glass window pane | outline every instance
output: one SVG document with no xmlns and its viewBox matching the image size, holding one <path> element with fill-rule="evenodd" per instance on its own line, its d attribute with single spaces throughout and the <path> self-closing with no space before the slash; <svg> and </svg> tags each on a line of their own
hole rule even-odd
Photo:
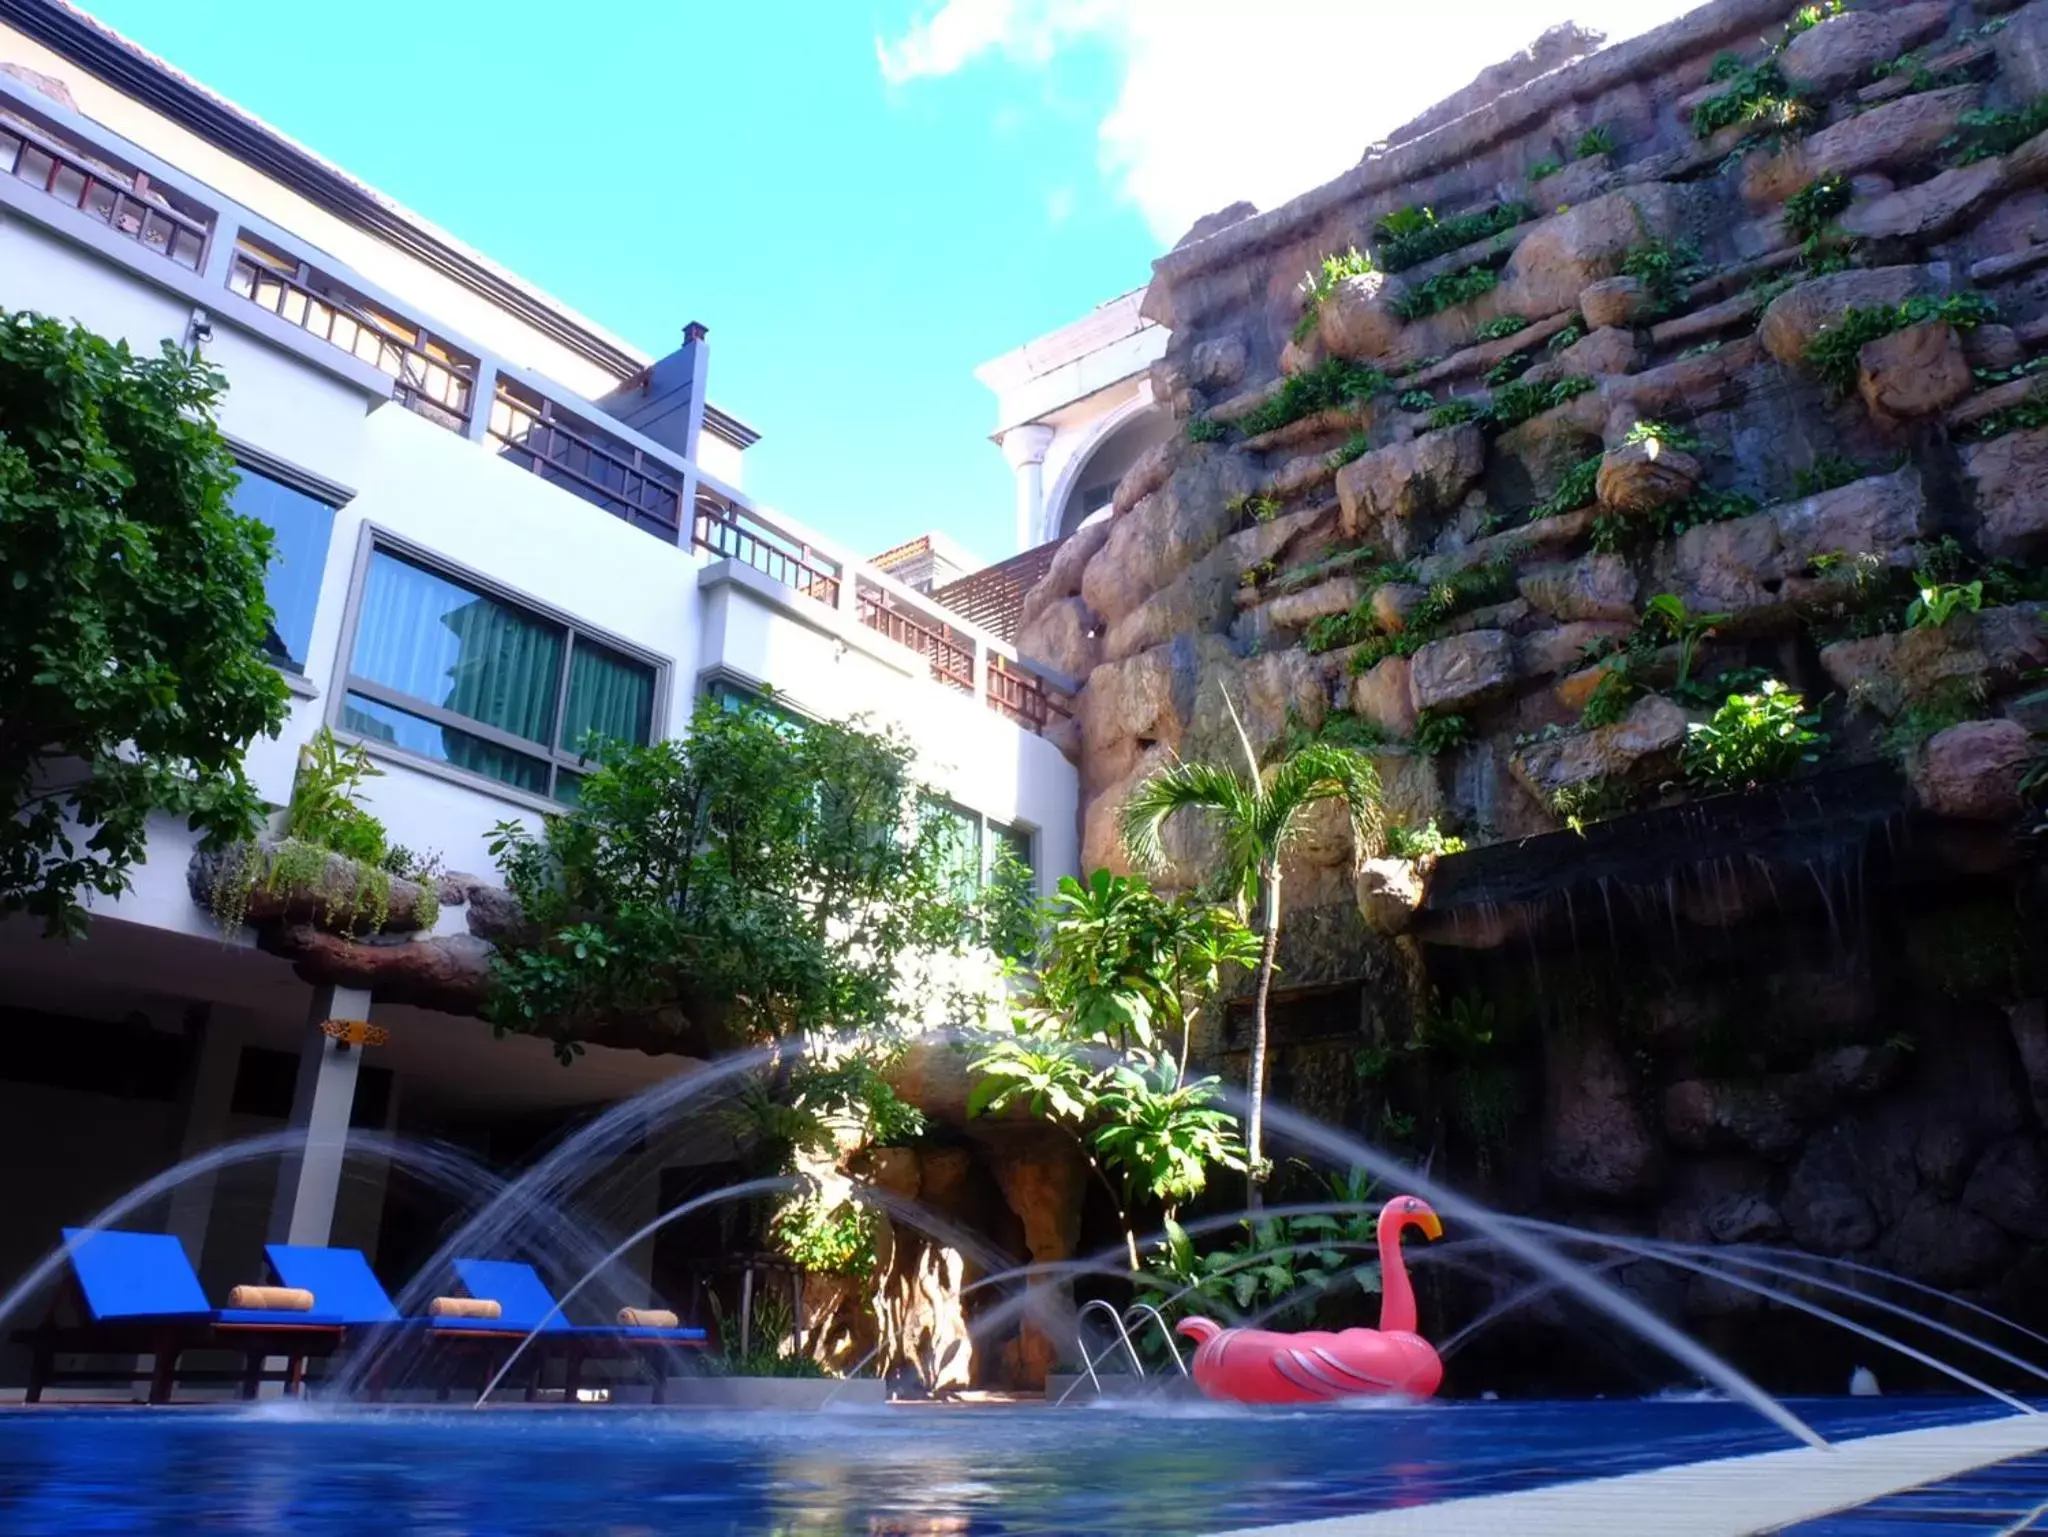
<svg viewBox="0 0 2048 1537">
<path fill-rule="evenodd" d="M 240 478 L 229 499 L 236 512 L 270 527 L 274 541 L 272 559 L 266 575 L 266 595 L 274 612 L 273 627 L 265 646 L 275 660 L 297 672 L 304 670 L 335 514 L 329 505 L 244 466 L 237 468 Z"/>
<path fill-rule="evenodd" d="M 549 793 L 549 765 L 544 761 L 392 707 L 353 692 L 345 697 L 341 725 L 347 730 L 374 741 L 382 741 L 422 757 L 440 761 L 539 795 Z"/>
<path fill-rule="evenodd" d="M 981 886 L 981 819 L 975 814 L 948 802 L 927 798 L 919 802 L 919 816 L 926 827 L 938 827 L 943 844 L 942 867 L 954 896 L 964 899 L 972 896 Z"/>
<path fill-rule="evenodd" d="M 1006 850 L 1013 859 L 1026 870 L 1034 870 L 1032 834 L 1027 830 L 990 822 L 989 827 L 992 842 L 991 859 L 995 858 L 998 850 Z"/>
<path fill-rule="evenodd" d="M 565 806 L 574 807 L 580 805 L 580 796 L 584 775 L 571 770 L 558 768 L 553 798 Z"/>
<path fill-rule="evenodd" d="M 352 667 L 352 673 L 543 745 L 553 741 L 564 637 L 563 628 L 486 597 L 444 576 L 380 550 L 373 553 L 362 596 Z"/>
<path fill-rule="evenodd" d="M 592 737 L 638 744 L 648 741 L 655 680 L 653 670 L 599 644 L 579 637 L 571 650 L 568 698 L 559 746 L 569 752 L 584 753 Z"/>
<path fill-rule="evenodd" d="M 783 706 L 761 693 L 725 679 L 713 679 L 708 686 L 708 693 L 726 711 L 738 714 L 756 714 L 772 721 L 789 731 L 801 731 L 806 723 L 805 717 Z"/>
</svg>

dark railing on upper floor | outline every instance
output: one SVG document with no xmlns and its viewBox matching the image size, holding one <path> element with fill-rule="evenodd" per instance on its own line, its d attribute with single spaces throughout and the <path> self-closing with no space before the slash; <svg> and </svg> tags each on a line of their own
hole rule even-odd
<svg viewBox="0 0 2048 1537">
<path fill-rule="evenodd" d="M 628 522 L 674 543 L 679 538 L 685 489 L 683 473 L 609 433 L 595 423 L 528 388 L 500 376 L 488 423 L 489 434 L 500 446 L 500 454 Z"/>
<path fill-rule="evenodd" d="M 1043 679 L 992 651 L 986 655 L 987 676 L 986 697 L 989 707 L 1018 725 L 1042 734 L 1052 723 L 1071 717 L 1071 702 L 1066 695 L 1048 685 Z"/>
<path fill-rule="evenodd" d="M 456 432 L 465 431 L 471 416 L 477 361 L 444 345 L 426 331 L 384 311 L 304 264 L 258 247 L 245 237 L 239 242 L 228 275 L 229 290 L 392 377 L 394 397 L 410 409 Z"/>
<path fill-rule="evenodd" d="M 936 680 L 970 694 L 975 691 L 973 641 L 931 617 L 899 606 L 893 596 L 883 589 L 863 584 L 858 591 L 858 616 L 862 624 L 917 652 L 926 659 Z"/>
<path fill-rule="evenodd" d="M 0 167 L 11 177 L 30 184 L 139 245 L 195 272 L 202 266 L 213 222 L 211 214 L 195 205 L 181 207 L 141 171 L 125 171 L 89 160 L 84 152 L 66 144 L 50 130 L 11 113 L 0 114 Z"/>
<path fill-rule="evenodd" d="M 696 500 L 692 534 L 692 545 L 717 557 L 748 565 L 786 586 L 829 607 L 837 608 L 840 599 L 842 571 L 838 563 L 804 543 L 795 542 L 741 507 L 707 490 L 700 492 Z"/>
</svg>

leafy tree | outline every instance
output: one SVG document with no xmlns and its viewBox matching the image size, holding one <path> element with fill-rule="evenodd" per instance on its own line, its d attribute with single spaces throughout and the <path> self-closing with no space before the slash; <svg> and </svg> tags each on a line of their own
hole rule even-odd
<svg viewBox="0 0 2048 1537">
<path fill-rule="evenodd" d="M 706 700 L 686 737 L 645 746 L 598 745 L 575 810 L 548 817 L 538 836 L 519 823 L 500 823 L 492 848 L 526 918 L 524 930 L 501 940 L 487 1014 L 497 1031 L 542 1034 L 566 1063 L 587 1039 L 700 1055 L 807 1034 L 893 1034 L 915 1026 L 953 1023 L 973 1011 L 978 968 L 960 962 L 995 928 L 1013 926 L 1014 883 L 995 882 L 983 893 L 961 887 L 953 836 L 941 821 L 912 815 L 920 793 L 907 742 L 856 723 L 807 722 L 799 726 L 767 710 L 733 711 Z M 932 999 L 945 1018 L 918 1017 Z"/>
<path fill-rule="evenodd" d="M 83 931 L 82 894 L 116 895 L 126 889 L 153 811 L 182 815 L 210 849 L 249 837 L 260 823 L 262 806 L 241 765 L 245 747 L 259 735 L 276 735 L 287 717 L 288 691 L 263 651 L 273 616 L 263 591 L 271 544 L 268 528 L 232 512 L 235 462 L 212 417 L 225 381 L 216 370 L 166 344 L 154 359 L 47 316 L 0 313 L 0 682 L 0 791 L 10 814 L 0 820 L 0 913 L 31 912 L 55 935 Z"/>
<path fill-rule="evenodd" d="M 1097 870 L 1086 884 L 1063 877 L 1052 906 L 1050 935 L 1033 1003 L 1038 1012 L 1061 1019 L 1068 1034 L 1122 1049 L 1176 1046 L 1180 1078 L 1185 1078 L 1193 1013 L 1216 992 L 1223 966 L 1255 964 L 1258 943 L 1232 911 L 1217 904 L 1165 897 L 1146 882 Z"/>
<path fill-rule="evenodd" d="M 1228 908 L 1164 896 L 1142 881 L 1097 871 L 1087 884 L 1064 878 L 1052 906 L 1035 986 L 1016 1021 L 1016 1033 L 989 1043 L 974 1066 L 982 1076 L 969 1101 L 974 1115 L 1019 1105 L 1065 1129 L 1080 1142 L 1123 1216 L 1130 1267 L 1140 1266 L 1133 1216 L 1140 1202 L 1158 1202 L 1170 1211 L 1204 1189 L 1210 1167 L 1243 1168 L 1234 1118 L 1216 1106 L 1220 1083 L 1212 1077 L 1189 1083 L 1186 1070 L 1190 1022 L 1215 992 L 1223 965 L 1252 963 L 1257 943 Z"/>
<path fill-rule="evenodd" d="M 1224 700 L 1243 751 L 1242 771 L 1200 762 L 1179 762 L 1142 781 L 1130 794 L 1122 811 L 1121 830 L 1127 850 L 1138 865 L 1157 868 L 1163 861 L 1162 828 L 1168 817 L 1187 809 L 1209 816 L 1222 837 L 1224 863 L 1216 875 L 1243 900 L 1255 902 L 1255 928 L 1261 943 L 1257 968 L 1246 1143 L 1250 1169 L 1250 1202 L 1256 1207 L 1264 1177 L 1262 1161 L 1263 1099 L 1268 1050 L 1268 1004 L 1281 921 L 1281 867 L 1284 854 L 1302 830 L 1310 809 L 1327 800 L 1343 805 L 1358 846 L 1372 849 L 1379 841 L 1384 825 L 1378 776 L 1370 761 L 1359 753 L 1317 740 L 1296 745 L 1263 771 L 1227 694 Z"/>
</svg>

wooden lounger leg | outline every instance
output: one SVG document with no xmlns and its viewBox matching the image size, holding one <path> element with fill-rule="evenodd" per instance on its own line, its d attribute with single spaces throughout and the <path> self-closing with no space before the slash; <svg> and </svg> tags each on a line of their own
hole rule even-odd
<svg viewBox="0 0 2048 1537">
<path fill-rule="evenodd" d="M 244 1354 L 244 1372 L 240 1389 L 240 1397 L 245 1400 L 252 1400 L 257 1396 L 260 1386 L 264 1358 L 260 1352 L 249 1351 Z"/>
<path fill-rule="evenodd" d="M 288 1396 L 303 1397 L 305 1393 L 307 1358 L 303 1353 L 289 1358 L 285 1390 Z"/>
<path fill-rule="evenodd" d="M 54 1352 L 47 1343 L 38 1343 L 32 1353 L 25 1393 L 25 1402 L 32 1404 L 39 1402 L 52 1373 Z"/>
<path fill-rule="evenodd" d="M 147 1401 L 154 1406 L 170 1403 L 179 1350 L 168 1337 L 157 1340 Z"/>
</svg>

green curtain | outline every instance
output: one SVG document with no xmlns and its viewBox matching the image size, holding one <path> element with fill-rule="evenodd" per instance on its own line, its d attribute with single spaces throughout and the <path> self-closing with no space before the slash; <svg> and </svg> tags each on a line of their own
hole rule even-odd
<svg viewBox="0 0 2048 1537">
<path fill-rule="evenodd" d="M 566 634 L 561 628 L 494 601 L 446 577 L 381 550 L 373 553 L 361 605 L 351 670 L 356 675 L 544 746 L 552 739 Z M 432 756 L 494 778 L 527 783 L 533 766 L 508 763 L 508 750 L 459 731 L 435 727 L 440 739 Z"/>
<path fill-rule="evenodd" d="M 571 752 L 583 752 L 587 738 L 595 737 L 637 744 L 648 741 L 655 680 L 653 670 L 586 639 L 578 638 L 571 653 L 568 697 L 559 747 Z"/>
</svg>

